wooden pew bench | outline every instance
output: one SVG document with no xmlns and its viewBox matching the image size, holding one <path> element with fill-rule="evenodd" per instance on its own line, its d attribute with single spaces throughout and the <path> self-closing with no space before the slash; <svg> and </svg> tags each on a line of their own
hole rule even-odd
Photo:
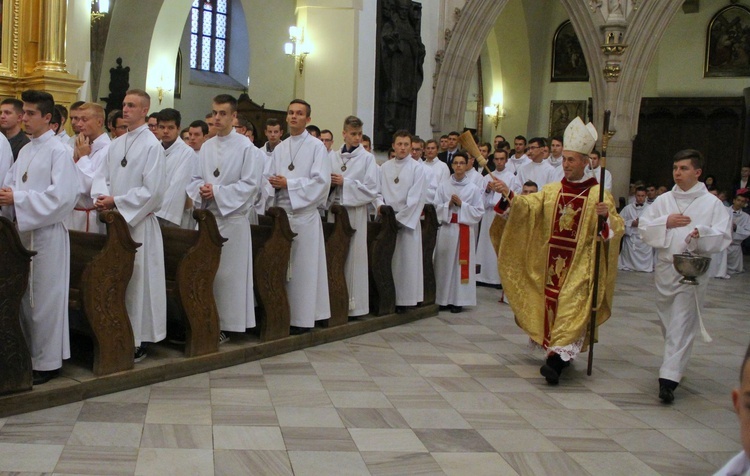
<svg viewBox="0 0 750 476">
<path fill-rule="evenodd" d="M 214 216 L 209 210 L 197 209 L 192 213 L 198 225 L 198 230 L 190 230 L 174 227 L 161 227 L 164 252 L 168 315 L 184 324 L 185 332 L 185 356 L 192 357 L 217 352 L 220 328 L 218 312 L 213 291 L 214 280 L 219 267 L 222 246 L 227 239 L 221 236 Z"/>
<path fill-rule="evenodd" d="M 435 208 L 431 203 L 424 206 L 424 218 L 421 222 L 422 242 L 424 286 L 422 304 L 427 305 L 434 304 L 436 299 L 436 280 L 434 271 L 433 258 L 436 242 L 438 229 L 440 225 Z"/>
<path fill-rule="evenodd" d="M 392 260 L 395 249 L 398 226 L 393 209 L 389 206 L 383 204 L 380 208 L 379 221 L 368 222 L 367 234 L 369 279 L 369 295 L 370 313 L 375 316 L 380 316 L 395 313 L 395 286 L 392 271 Z"/>
<path fill-rule="evenodd" d="M 2 263 L 2 272 L 0 272 L 0 343 L 0 395 L 32 389 L 32 365 L 30 351 L 23 335 L 19 318 L 22 299 L 28 285 L 31 259 L 36 252 L 27 250 L 22 244 L 16 226 L 4 217 L 0 217 L 0 263 Z"/>
<path fill-rule="evenodd" d="M 286 212 L 278 207 L 272 207 L 267 210 L 265 215 L 258 215 L 259 225 L 251 225 L 251 232 L 253 252 L 253 265 L 254 287 L 260 308 L 256 314 L 256 319 L 259 328 L 261 341 L 265 342 L 288 337 L 290 330 L 290 307 L 286 290 L 286 280 L 290 259 L 292 239 L 297 235 L 292 232 Z"/>
<path fill-rule="evenodd" d="M 330 308 L 331 316 L 327 321 L 323 321 L 325 326 L 330 327 L 338 326 L 348 323 L 349 301 L 349 294 L 346 281 L 345 266 L 349 251 L 351 239 L 355 231 L 351 226 L 346 208 L 335 203 L 329 210 L 335 217 L 335 223 L 323 222 L 328 281 Z"/>
<path fill-rule="evenodd" d="M 99 220 L 106 223 L 107 235 L 69 231 L 71 255 L 70 263 L 69 306 L 71 313 L 71 329 L 91 336 L 94 348 L 93 372 L 97 377 L 133 368 L 134 337 L 125 303 L 126 290 L 133 272 L 136 249 L 141 245 L 132 240 L 127 223 L 117 211 L 108 211 L 99 214 Z M 84 316 L 76 328 L 75 314 Z"/>
</svg>

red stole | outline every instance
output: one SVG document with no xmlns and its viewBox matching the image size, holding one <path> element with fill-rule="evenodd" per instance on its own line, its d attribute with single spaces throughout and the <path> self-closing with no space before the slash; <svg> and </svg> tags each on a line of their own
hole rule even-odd
<svg viewBox="0 0 750 476">
<path fill-rule="evenodd" d="M 471 244 L 470 233 L 470 228 L 468 225 L 458 223 L 458 217 L 456 213 L 452 214 L 450 223 L 457 223 L 459 226 L 459 254 L 458 259 L 460 267 L 460 279 L 461 284 L 468 284 L 470 280 L 469 276 L 470 270 L 470 248 Z"/>
</svg>

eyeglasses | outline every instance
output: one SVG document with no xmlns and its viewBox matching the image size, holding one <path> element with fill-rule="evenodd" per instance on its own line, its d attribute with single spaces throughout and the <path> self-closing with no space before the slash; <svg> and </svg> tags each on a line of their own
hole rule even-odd
<svg viewBox="0 0 750 476">
<path fill-rule="evenodd" d="M 321 139 L 322 141 L 327 143 L 328 142 L 333 142 L 333 139 Z"/>
</svg>

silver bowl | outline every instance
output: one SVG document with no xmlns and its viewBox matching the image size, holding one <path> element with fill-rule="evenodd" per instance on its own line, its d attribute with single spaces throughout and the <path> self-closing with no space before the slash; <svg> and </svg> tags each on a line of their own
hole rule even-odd
<svg viewBox="0 0 750 476">
<path fill-rule="evenodd" d="M 697 285 L 699 284 L 696 278 L 703 275 L 708 270 L 711 260 L 711 258 L 696 255 L 689 253 L 673 254 L 673 265 L 677 272 L 684 277 L 679 282 L 683 284 Z"/>
</svg>

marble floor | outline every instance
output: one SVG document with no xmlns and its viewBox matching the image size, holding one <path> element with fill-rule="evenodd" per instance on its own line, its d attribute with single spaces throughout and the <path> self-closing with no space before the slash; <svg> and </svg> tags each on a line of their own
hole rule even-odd
<svg viewBox="0 0 750 476">
<path fill-rule="evenodd" d="M 515 326 L 509 306 L 498 303 L 499 291 L 479 287 L 479 305 L 461 314 L 445 313 L 406 325 L 258 361 L 40 411 L 0 419 L 0 474 L 277 475 L 440 474 L 453 475 L 528 475 L 559 474 L 591 475 L 710 474 L 740 450 L 738 424 L 731 405 L 730 392 L 737 382 L 739 367 L 750 337 L 748 313 L 750 274 L 712 281 L 704 317 L 713 343 L 696 342 L 688 374 L 676 393 L 675 403 L 666 407 L 657 400 L 657 374 L 663 342 L 654 309 L 652 275 L 622 272 L 618 277 L 614 317 L 600 329 L 593 375 L 587 378 L 584 359 L 567 369 L 559 386 L 549 387 L 538 373 L 542 358 L 528 350 L 525 335 Z"/>
</svg>

